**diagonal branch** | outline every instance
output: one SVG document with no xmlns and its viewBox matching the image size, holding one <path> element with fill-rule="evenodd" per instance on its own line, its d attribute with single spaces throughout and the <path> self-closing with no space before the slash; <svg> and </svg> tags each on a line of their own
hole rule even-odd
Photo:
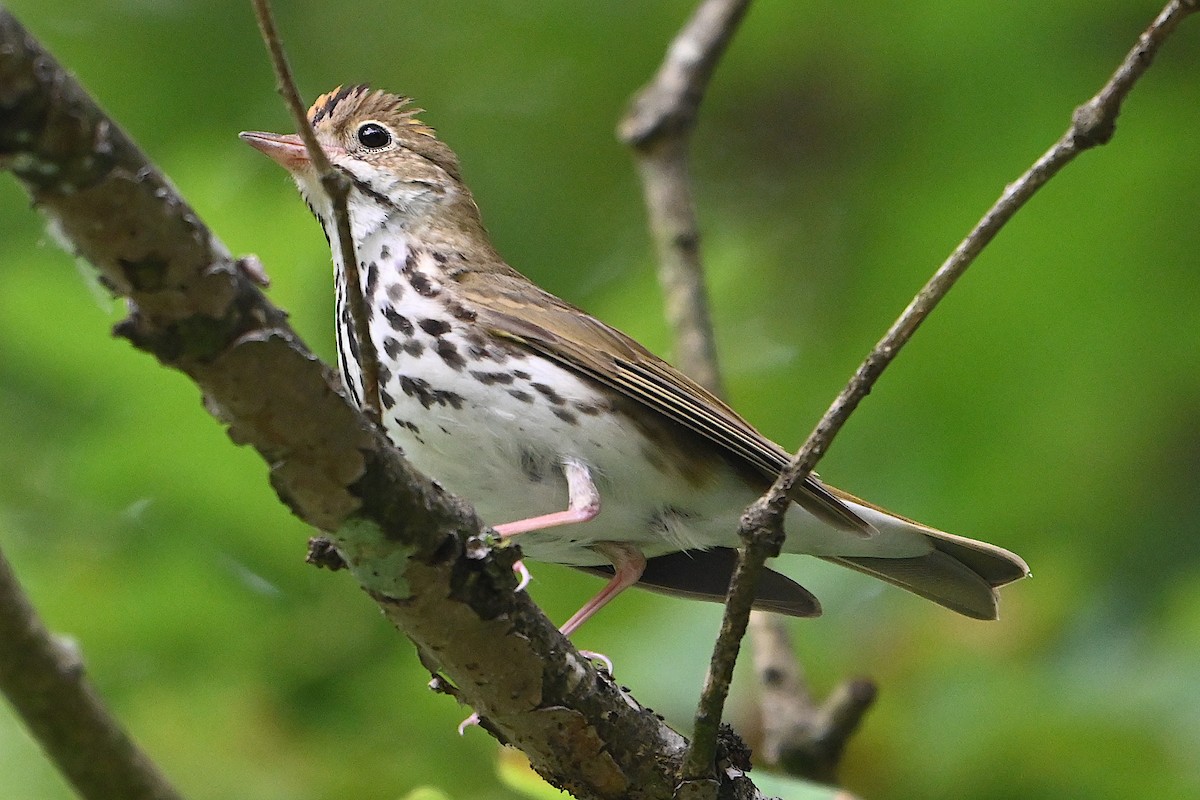
<svg viewBox="0 0 1200 800">
<path fill-rule="evenodd" d="M 782 535 L 782 517 L 787 508 L 791 490 L 810 473 L 848 419 L 882 373 L 958 279 L 993 238 L 1041 187 L 1083 151 L 1110 141 L 1122 103 L 1139 78 L 1145 74 L 1159 48 L 1186 17 L 1198 9 L 1197 0 L 1171 0 L 1148 27 L 1108 81 L 1095 96 L 1074 111 L 1070 127 L 1055 144 L 1007 189 L 928 281 L 863 362 L 771 489 L 747 510 L 740 525 L 741 536 L 748 542 L 733 578 L 722 634 L 741 635 L 745 630 L 755 578 L 767 558 L 777 554 Z"/>
<path fill-rule="evenodd" d="M 70 643 L 49 633 L 26 597 L 6 559 L 0 553 L 0 689 L 77 793 L 88 800 L 180 800 L 181 796 L 111 714 L 85 677 L 79 653 Z"/>
<path fill-rule="evenodd" d="M 1093 97 L 1073 111 L 1071 126 L 1026 172 L 1013 182 L 947 258 L 878 343 L 839 394 L 788 467 L 761 502 L 752 507 L 752 518 L 765 511 L 777 518 L 786 509 L 788 493 L 811 472 L 841 428 L 883 372 L 931 312 L 999 231 L 1048 181 L 1084 151 L 1110 141 L 1122 103 L 1139 78 L 1147 71 L 1160 47 L 1184 19 L 1200 7 L 1196 0 L 1172 0 L 1146 29 L 1109 80 Z"/>
</svg>

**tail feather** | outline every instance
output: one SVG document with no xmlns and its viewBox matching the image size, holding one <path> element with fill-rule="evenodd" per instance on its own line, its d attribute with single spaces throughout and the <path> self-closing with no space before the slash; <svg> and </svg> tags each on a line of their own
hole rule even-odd
<svg viewBox="0 0 1200 800">
<path fill-rule="evenodd" d="M 998 615 L 998 588 L 1029 575 L 1029 568 L 1023 559 L 1006 549 L 987 543 L 943 532 L 910 520 L 830 487 L 834 493 L 880 533 L 880 548 L 874 553 L 863 552 L 861 539 L 842 552 L 818 552 L 818 557 L 867 574 L 902 588 L 967 616 L 982 619 L 995 619 Z M 899 540 L 919 543 L 918 552 L 904 552 L 893 543 Z M 869 544 L 874 537 L 868 537 L 864 542 Z"/>
<path fill-rule="evenodd" d="M 827 560 L 872 576 L 914 593 L 964 615 L 979 619 L 996 619 L 998 615 L 998 593 L 991 584 L 968 566 L 945 552 L 936 549 L 923 556 L 903 558 L 839 557 L 822 557 Z"/>
</svg>

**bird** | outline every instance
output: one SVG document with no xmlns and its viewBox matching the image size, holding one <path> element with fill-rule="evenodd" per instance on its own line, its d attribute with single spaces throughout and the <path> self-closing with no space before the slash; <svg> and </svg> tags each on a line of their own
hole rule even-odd
<svg viewBox="0 0 1200 800">
<path fill-rule="evenodd" d="M 333 205 L 298 135 L 243 131 L 239 137 L 287 169 L 323 230 L 334 255 L 336 355 L 347 394 L 360 408 L 365 402 L 359 336 L 368 337 L 378 355 L 378 405 L 386 435 L 412 465 L 470 503 L 503 540 L 518 540 L 524 558 L 567 565 L 608 578 L 603 588 L 559 629 L 568 637 L 619 593 L 634 585 L 684 597 L 723 601 L 735 563 L 739 517 L 789 463 L 789 455 L 719 398 L 615 328 L 539 287 L 508 264 L 493 246 L 456 155 L 438 136 L 409 98 L 360 84 L 340 86 L 316 99 L 307 117 L 329 161 L 349 182 L 347 205 L 356 264 L 343 263 Z M 783 553 L 810 555 L 881 579 L 969 617 L 992 620 L 998 616 L 998 588 L 1030 574 L 1024 559 L 999 546 L 944 532 L 895 514 L 809 475 L 790 495 Z M 769 569 L 757 585 L 755 607 L 799 617 L 819 616 L 820 600 L 796 581 Z M 369 330 L 356 331 L 346 270 L 356 269 Z"/>
</svg>

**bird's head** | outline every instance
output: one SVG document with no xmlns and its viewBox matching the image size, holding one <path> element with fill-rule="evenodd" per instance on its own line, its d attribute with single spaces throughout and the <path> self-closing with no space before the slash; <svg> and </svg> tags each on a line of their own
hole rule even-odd
<svg viewBox="0 0 1200 800">
<path fill-rule="evenodd" d="M 399 222 L 406 226 L 443 215 L 466 204 L 470 211 L 475 207 L 461 182 L 459 163 L 453 151 L 436 137 L 435 131 L 416 117 L 422 110 L 412 107 L 408 98 L 360 85 L 338 88 L 319 97 L 307 113 L 320 145 L 335 169 L 347 177 L 351 183 L 348 204 L 356 237 L 367 235 L 386 222 Z M 239 137 L 277 162 L 291 173 L 307 203 L 329 233 L 331 229 L 332 205 L 299 135 L 243 131 Z"/>
</svg>

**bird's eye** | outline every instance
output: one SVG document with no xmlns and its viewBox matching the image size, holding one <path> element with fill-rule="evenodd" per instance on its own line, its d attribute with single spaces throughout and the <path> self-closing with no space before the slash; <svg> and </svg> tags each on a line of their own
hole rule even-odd
<svg viewBox="0 0 1200 800">
<path fill-rule="evenodd" d="M 381 149 L 392 143 L 392 134 L 381 124 L 373 122 L 366 122 L 357 129 L 357 140 L 363 146 L 370 149 Z"/>
</svg>

